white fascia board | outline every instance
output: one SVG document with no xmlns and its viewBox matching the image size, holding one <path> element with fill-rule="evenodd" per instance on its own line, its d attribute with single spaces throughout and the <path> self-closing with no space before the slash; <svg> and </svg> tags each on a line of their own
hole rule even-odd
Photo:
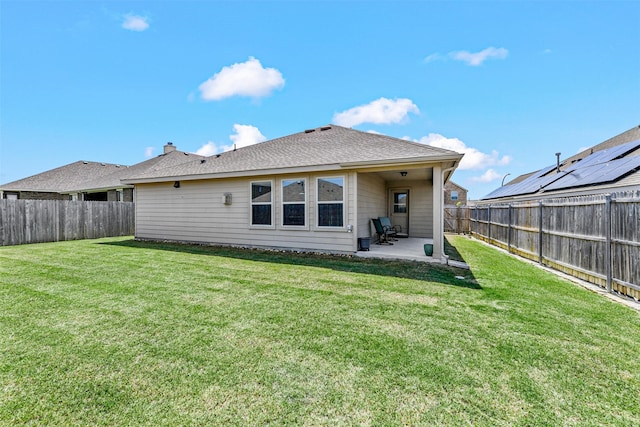
<svg viewBox="0 0 640 427">
<path fill-rule="evenodd" d="M 372 161 L 348 162 L 339 164 L 341 167 L 346 168 L 369 167 L 375 166 L 386 167 L 392 167 L 396 166 L 401 167 L 412 165 L 422 165 L 426 166 L 448 161 L 454 162 L 454 164 L 458 163 L 462 157 L 462 154 L 456 156 L 448 155 L 443 155 L 405 158 L 399 159 L 388 159 Z"/>
<path fill-rule="evenodd" d="M 160 182 L 179 181 L 204 180 L 215 179 L 253 177 L 258 176 L 276 175 L 293 174 L 315 172 L 332 171 L 341 170 L 340 165 L 333 164 L 328 165 L 288 168 L 251 170 L 227 172 L 203 174 L 159 177 L 147 178 L 134 178 L 120 180 L 125 184 L 136 184 Z"/>
<path fill-rule="evenodd" d="M 227 172 L 158 177 L 121 179 L 122 184 L 138 184 L 159 182 L 200 180 L 249 177 L 271 175 L 277 175 L 334 171 L 343 171 L 347 169 L 400 168 L 411 166 L 430 166 L 446 161 L 453 162 L 454 166 L 460 161 L 462 155 L 453 156 L 449 155 L 442 155 L 438 156 L 415 157 L 400 159 L 388 159 L 382 160 L 319 165 L 299 167 L 270 169 L 261 169 Z"/>
</svg>

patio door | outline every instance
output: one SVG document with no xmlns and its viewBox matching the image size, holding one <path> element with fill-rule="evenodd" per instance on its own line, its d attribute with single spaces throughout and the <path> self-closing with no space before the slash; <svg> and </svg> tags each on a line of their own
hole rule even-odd
<svg viewBox="0 0 640 427">
<path fill-rule="evenodd" d="M 402 227 L 402 232 L 409 234 L 409 189 L 392 189 L 390 196 L 390 218 L 393 225 L 398 225 Z"/>
</svg>

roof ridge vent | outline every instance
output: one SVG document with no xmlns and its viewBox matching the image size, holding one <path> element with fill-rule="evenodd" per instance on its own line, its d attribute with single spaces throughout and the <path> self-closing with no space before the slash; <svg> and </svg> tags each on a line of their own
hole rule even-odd
<svg viewBox="0 0 640 427">
<path fill-rule="evenodd" d="M 307 134 L 310 133 L 311 133 L 315 131 L 315 129 L 307 129 L 303 132 Z"/>
<path fill-rule="evenodd" d="M 331 128 L 331 126 L 323 126 L 325 127 L 321 127 L 320 130 L 323 131 L 330 130 Z"/>
</svg>

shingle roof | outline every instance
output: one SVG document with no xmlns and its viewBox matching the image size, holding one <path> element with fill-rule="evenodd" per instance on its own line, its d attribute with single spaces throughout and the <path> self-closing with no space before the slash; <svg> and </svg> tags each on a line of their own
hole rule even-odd
<svg viewBox="0 0 640 427">
<path fill-rule="evenodd" d="M 79 161 L 12 182 L 0 186 L 3 191 L 31 191 L 65 193 L 126 187 L 120 180 L 135 175 L 152 172 L 157 170 L 175 166 L 182 163 L 206 158 L 199 155 L 175 150 L 168 153 L 162 154 L 131 166 L 83 161 Z"/>
<path fill-rule="evenodd" d="M 269 171 L 308 167 L 329 167 L 359 163 L 393 162 L 412 161 L 410 159 L 459 160 L 463 155 L 452 151 L 378 134 L 364 132 L 333 125 L 328 125 L 320 128 L 312 129 L 209 157 L 204 162 L 200 160 L 164 169 L 158 169 L 131 176 L 124 182 L 138 182 L 208 175 L 213 176 L 226 173 L 248 173 L 259 171 Z"/>
<path fill-rule="evenodd" d="M 87 177 L 101 177 L 112 174 L 117 171 L 126 169 L 126 166 L 105 163 L 82 161 L 79 161 L 63 166 L 35 175 L 5 184 L 0 187 L 4 191 L 28 191 L 51 192 L 61 192 L 71 187 L 81 186 L 87 179 Z"/>
<path fill-rule="evenodd" d="M 178 150 L 162 154 L 155 157 L 128 167 L 123 167 L 116 171 L 108 175 L 97 177 L 97 178 L 85 181 L 76 186 L 67 188 L 64 192 L 74 192 L 96 190 L 110 188 L 114 188 L 126 186 L 120 181 L 129 177 L 152 172 L 162 169 L 172 167 L 187 162 L 206 158 L 196 154 L 179 151 Z"/>
</svg>

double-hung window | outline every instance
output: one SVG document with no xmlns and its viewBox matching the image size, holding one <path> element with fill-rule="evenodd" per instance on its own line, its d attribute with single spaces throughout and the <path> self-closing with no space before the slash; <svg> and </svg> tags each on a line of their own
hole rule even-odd
<svg viewBox="0 0 640 427">
<path fill-rule="evenodd" d="M 328 178 L 317 178 L 317 223 L 318 227 L 344 227 L 344 177 L 332 177 Z"/>
<path fill-rule="evenodd" d="M 282 182 L 282 226 L 306 226 L 306 179 L 284 179 Z"/>
<path fill-rule="evenodd" d="M 262 226 L 272 226 L 272 215 L 273 211 L 272 206 L 272 181 L 259 181 L 251 183 L 251 225 Z"/>
</svg>

